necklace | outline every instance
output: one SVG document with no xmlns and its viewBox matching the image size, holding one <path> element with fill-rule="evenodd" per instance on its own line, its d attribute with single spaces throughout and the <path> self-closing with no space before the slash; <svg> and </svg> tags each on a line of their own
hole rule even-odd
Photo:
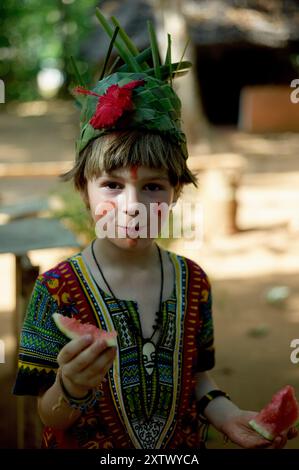
<svg viewBox="0 0 299 470">
<path fill-rule="evenodd" d="M 160 267 L 161 277 L 160 296 L 159 301 L 159 309 L 156 313 L 155 323 L 153 326 L 153 332 L 150 338 L 143 338 L 141 333 L 141 337 L 143 344 L 142 352 L 143 362 L 146 371 L 148 375 L 152 374 L 156 359 L 156 345 L 154 341 L 154 337 L 160 327 L 161 321 L 160 316 L 162 312 L 162 299 L 164 283 L 164 275 L 163 264 L 162 260 L 161 251 L 158 245 L 156 244 L 159 256 Z M 119 301 L 113 292 L 109 284 L 106 279 L 98 261 L 95 254 L 94 249 L 95 240 L 92 241 L 91 248 L 93 258 L 108 289 L 110 293 L 120 308 L 120 310 L 127 314 L 130 312 L 125 312 Z M 130 323 L 130 325 L 135 332 L 135 333 L 139 335 L 139 331 L 135 327 L 130 320 L 130 315 L 127 315 L 127 318 Z"/>
</svg>

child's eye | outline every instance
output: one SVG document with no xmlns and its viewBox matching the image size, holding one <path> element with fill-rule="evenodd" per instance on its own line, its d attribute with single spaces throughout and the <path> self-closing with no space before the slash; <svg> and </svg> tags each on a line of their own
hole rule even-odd
<svg viewBox="0 0 299 470">
<path fill-rule="evenodd" d="M 112 190 L 121 189 L 121 185 L 118 183 L 114 181 L 107 181 L 103 183 L 102 186 Z"/>
<path fill-rule="evenodd" d="M 160 185 L 156 183 L 149 183 L 145 185 L 144 188 L 148 188 L 149 191 L 157 191 L 165 189 Z"/>
</svg>

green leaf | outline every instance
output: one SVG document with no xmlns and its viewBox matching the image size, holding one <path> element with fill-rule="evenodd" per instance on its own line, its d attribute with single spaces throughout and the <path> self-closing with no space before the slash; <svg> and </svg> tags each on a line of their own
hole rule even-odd
<svg viewBox="0 0 299 470">
<path fill-rule="evenodd" d="M 107 76 L 111 75 L 118 62 L 119 62 L 120 58 L 118 55 L 116 58 L 109 69 L 107 73 Z"/>
<path fill-rule="evenodd" d="M 131 71 L 138 72 L 142 71 L 142 69 L 135 59 L 134 58 L 130 51 L 126 51 L 124 47 L 122 46 L 118 40 L 115 40 L 115 46 L 117 49 L 120 55 L 126 64 L 130 67 Z M 96 8 L 96 15 L 98 20 L 103 28 L 110 38 L 114 37 L 113 36 L 113 30 L 109 23 L 99 9 L 100 8 Z M 122 29 L 121 27 L 120 30 Z"/>
<path fill-rule="evenodd" d="M 157 79 L 161 79 L 160 66 L 160 59 L 157 39 L 155 31 L 151 21 L 148 21 L 147 24 L 148 24 L 148 28 L 150 39 L 152 54 L 153 62 L 154 66 L 155 76 Z"/>
<path fill-rule="evenodd" d="M 137 123 L 138 122 L 142 123 L 145 121 L 153 121 L 155 118 L 155 114 L 156 116 L 155 110 L 154 110 L 150 108 L 138 108 L 140 109 L 136 109 L 134 116 L 134 117 Z"/>
<path fill-rule="evenodd" d="M 125 31 L 121 26 L 117 19 L 113 16 L 112 15 L 111 20 L 115 26 L 119 27 L 120 36 L 124 44 L 127 48 L 129 52 L 131 52 L 135 59 L 140 53 L 138 49 L 130 38 Z M 148 66 L 149 65 L 138 62 L 143 70 L 147 70 Z"/>
<path fill-rule="evenodd" d="M 172 76 L 174 77 L 178 75 L 182 75 L 188 71 L 192 65 L 191 62 L 187 61 L 182 61 L 184 62 L 179 62 L 172 64 Z M 166 80 L 169 76 L 169 68 L 167 65 L 163 65 L 159 67 L 161 80 Z M 155 76 L 155 68 L 152 68 L 147 70 L 147 75 L 154 76 Z"/>
<path fill-rule="evenodd" d="M 171 36 L 169 33 L 167 36 L 168 40 L 168 44 L 166 56 L 165 61 L 165 67 L 166 65 L 169 69 L 170 84 L 172 87 L 172 68 L 171 51 Z"/>
<path fill-rule="evenodd" d="M 70 62 L 73 68 L 74 74 L 77 80 L 78 84 L 78 85 L 82 86 L 86 88 L 86 85 L 80 74 L 74 58 L 73 56 L 70 56 Z"/>
<path fill-rule="evenodd" d="M 146 61 L 150 59 L 152 55 L 152 52 L 150 47 L 149 47 L 134 57 L 136 61 L 139 64 L 143 64 L 144 62 L 147 66 L 147 68 L 145 68 L 146 71 L 148 67 L 148 66 L 146 63 Z M 127 64 L 123 64 L 118 70 L 120 72 L 128 72 L 129 70 L 129 69 Z"/>
<path fill-rule="evenodd" d="M 178 70 L 180 70 L 180 66 L 183 60 L 183 58 L 185 54 L 190 41 L 190 38 L 188 38 L 188 39 L 185 46 L 183 51 L 182 56 L 179 63 L 178 68 L 177 68 L 175 73 L 177 73 Z"/>
<path fill-rule="evenodd" d="M 120 36 L 127 48 L 132 54 L 134 56 L 138 55 L 139 53 L 139 51 L 135 45 L 124 30 L 121 26 L 117 19 L 113 16 L 112 15 L 111 20 L 115 26 L 119 28 L 120 32 Z"/>
<path fill-rule="evenodd" d="M 113 35 L 111 39 L 107 53 L 105 59 L 104 63 L 99 80 L 102 80 L 103 76 L 104 78 L 106 68 L 112 51 L 113 47 L 115 41 L 120 28 L 118 27 L 120 26 L 116 26 Z"/>
<path fill-rule="evenodd" d="M 139 96 L 144 102 L 150 102 L 156 99 L 154 94 L 152 93 L 152 89 L 145 88 L 139 92 L 137 98 L 136 96 L 136 100 L 137 100 Z"/>
</svg>

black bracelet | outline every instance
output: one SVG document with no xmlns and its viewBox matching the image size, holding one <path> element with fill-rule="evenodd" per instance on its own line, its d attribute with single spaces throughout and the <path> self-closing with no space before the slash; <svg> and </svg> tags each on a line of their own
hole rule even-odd
<svg viewBox="0 0 299 470">
<path fill-rule="evenodd" d="M 84 402 L 89 399 L 92 395 L 92 390 L 89 390 L 85 396 L 80 398 L 76 397 L 73 397 L 68 391 L 65 386 L 62 377 L 62 373 L 60 368 L 58 372 L 59 376 L 59 380 L 60 386 L 66 398 L 75 401 L 80 402 Z"/>
<path fill-rule="evenodd" d="M 204 417 L 204 411 L 207 405 L 214 399 L 218 397 L 222 396 L 230 400 L 231 400 L 228 394 L 227 393 L 217 389 L 209 391 L 206 395 L 204 395 L 196 404 L 197 414 Z"/>
</svg>

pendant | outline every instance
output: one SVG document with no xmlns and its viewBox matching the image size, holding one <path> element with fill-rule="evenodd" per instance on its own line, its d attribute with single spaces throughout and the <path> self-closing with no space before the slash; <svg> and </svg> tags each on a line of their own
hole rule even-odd
<svg viewBox="0 0 299 470">
<path fill-rule="evenodd" d="M 156 347 L 154 343 L 150 340 L 145 340 L 143 346 L 142 352 L 143 362 L 145 369 L 148 375 L 152 374 L 155 363 L 156 357 Z"/>
</svg>

